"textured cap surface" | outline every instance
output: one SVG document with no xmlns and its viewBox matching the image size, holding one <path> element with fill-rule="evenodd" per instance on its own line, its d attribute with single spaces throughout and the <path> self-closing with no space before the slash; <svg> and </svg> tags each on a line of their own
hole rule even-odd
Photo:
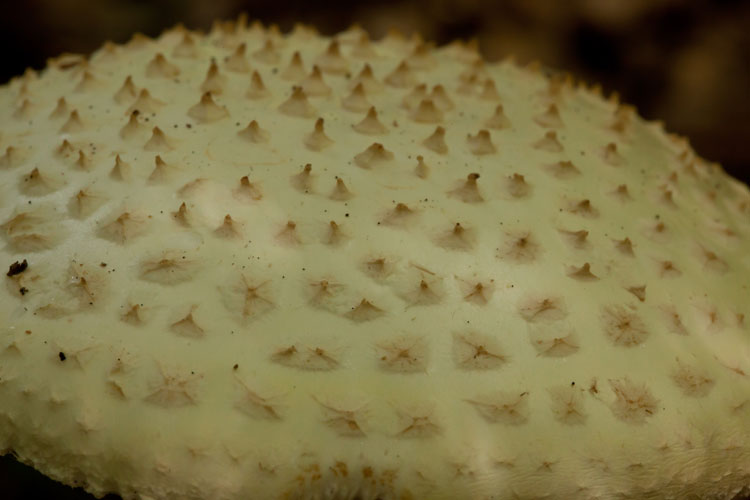
<svg viewBox="0 0 750 500">
<path fill-rule="evenodd" d="M 750 485 L 750 190 L 698 156 L 687 143 L 593 88 L 509 62 L 484 63 L 471 43 L 437 47 L 393 34 L 375 43 L 356 27 L 329 39 L 301 26 L 289 34 L 241 22 L 218 24 L 208 36 L 177 28 L 154 40 L 138 35 L 125 45 L 107 44 L 89 58 L 66 54 L 0 88 L 0 263 L 9 267 L 0 291 L 0 451 L 11 451 L 55 480 L 82 485 L 96 496 L 115 491 L 127 499 L 359 498 L 363 499 L 728 498 Z"/>
</svg>

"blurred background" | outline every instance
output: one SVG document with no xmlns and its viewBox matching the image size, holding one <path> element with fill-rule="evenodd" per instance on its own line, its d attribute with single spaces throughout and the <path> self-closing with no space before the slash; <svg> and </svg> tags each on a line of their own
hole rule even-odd
<svg viewBox="0 0 750 500">
<path fill-rule="evenodd" d="M 484 55 L 492 61 L 513 54 L 520 63 L 537 60 L 554 69 L 567 70 L 587 81 L 601 83 L 606 93 L 616 90 L 646 118 L 664 120 L 668 130 L 688 137 L 700 155 L 720 163 L 731 174 L 750 183 L 750 0 L 434 0 L 376 1 L 368 0 L 289 1 L 269 0 L 29 0 L 13 2 L 5 0 L 0 18 L 0 43 L 5 47 L 0 68 L 0 83 L 23 72 L 26 67 L 42 68 L 47 58 L 64 51 L 90 53 L 107 40 L 124 43 L 136 30 L 154 37 L 166 28 L 180 22 L 193 29 L 209 29 L 214 19 L 230 19 L 242 12 L 267 24 L 276 23 L 286 32 L 299 20 L 313 25 L 323 34 L 333 34 L 357 22 L 377 39 L 393 26 L 405 33 L 420 32 L 425 39 L 445 43 L 457 38 L 477 37 Z M 61 487 L 6 457 L 0 458 L 0 489 L 3 500 L 53 497 L 57 500 L 92 499 L 80 491 Z"/>
</svg>

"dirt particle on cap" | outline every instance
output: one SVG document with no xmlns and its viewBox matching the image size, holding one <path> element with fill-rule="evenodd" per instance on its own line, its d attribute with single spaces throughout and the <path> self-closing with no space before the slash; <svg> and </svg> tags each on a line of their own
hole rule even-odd
<svg viewBox="0 0 750 500">
<path fill-rule="evenodd" d="M 19 263 L 18 260 L 9 266 L 9 269 L 6 275 L 10 277 L 20 274 L 25 271 L 28 267 L 28 263 L 26 259 Z"/>
</svg>

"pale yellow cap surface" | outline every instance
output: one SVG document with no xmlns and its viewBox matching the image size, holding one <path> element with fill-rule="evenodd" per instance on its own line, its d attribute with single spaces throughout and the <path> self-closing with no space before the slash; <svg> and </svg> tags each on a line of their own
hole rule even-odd
<svg viewBox="0 0 750 500">
<path fill-rule="evenodd" d="M 67 55 L 0 88 L 0 264 L 9 268 L 0 291 L 0 451 L 12 451 L 45 474 L 98 495 L 116 491 L 126 499 L 412 498 L 417 499 L 559 499 L 728 498 L 750 486 L 750 190 L 695 154 L 687 143 L 591 88 L 514 63 L 484 63 L 469 43 L 438 47 L 393 35 L 373 43 L 357 28 L 327 39 L 301 27 L 288 34 L 241 23 L 220 25 L 206 36 L 176 28 L 153 40 L 138 36 L 125 45 L 107 45 L 87 59 Z"/>
</svg>

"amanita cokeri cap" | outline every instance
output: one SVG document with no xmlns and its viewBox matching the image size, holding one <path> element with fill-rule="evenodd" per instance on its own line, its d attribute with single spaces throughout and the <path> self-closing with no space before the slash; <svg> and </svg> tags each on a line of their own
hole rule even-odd
<svg viewBox="0 0 750 500">
<path fill-rule="evenodd" d="M 81 485 L 97 497 L 113 491 L 126 499 L 572 499 L 729 498 L 750 490 L 750 190 L 698 155 L 686 141 L 587 84 L 511 62 L 484 62 L 474 44 L 458 42 L 442 47 L 393 33 L 376 42 L 356 27 L 330 38 L 300 26 L 288 34 L 242 21 L 218 24 L 207 36 L 178 27 L 153 40 L 137 34 L 126 45 L 107 44 L 89 57 L 65 55 L 0 87 L 0 262 L 7 271 L 0 289 L 0 448 L 66 485 Z"/>
</svg>

